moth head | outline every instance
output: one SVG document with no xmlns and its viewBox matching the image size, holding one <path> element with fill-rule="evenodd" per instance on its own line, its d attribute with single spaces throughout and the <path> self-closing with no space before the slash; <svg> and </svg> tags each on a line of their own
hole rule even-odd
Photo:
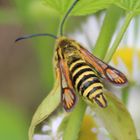
<svg viewBox="0 0 140 140">
<path fill-rule="evenodd" d="M 64 48 L 62 47 L 67 47 L 70 43 L 70 39 L 69 39 L 66 37 L 59 37 L 56 42 L 57 47 Z"/>
<path fill-rule="evenodd" d="M 56 44 L 58 48 L 60 48 L 61 49 L 63 53 L 69 53 L 74 51 L 77 50 L 75 43 L 75 41 L 65 37 L 59 37 L 61 38 L 57 39 L 57 44 Z"/>
</svg>

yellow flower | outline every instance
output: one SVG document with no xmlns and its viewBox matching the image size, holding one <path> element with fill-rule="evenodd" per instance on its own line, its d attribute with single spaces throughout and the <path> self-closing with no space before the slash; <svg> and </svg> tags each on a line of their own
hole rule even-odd
<svg viewBox="0 0 140 140">
<path fill-rule="evenodd" d="M 108 132 L 104 127 L 101 120 L 97 117 L 95 112 L 89 107 L 87 107 L 86 111 L 82 124 L 80 131 L 78 140 L 110 140 L 110 136 Z"/>
<path fill-rule="evenodd" d="M 97 140 L 97 136 L 96 132 L 93 131 L 94 127 L 96 130 L 96 126 L 97 128 L 95 121 L 94 123 L 93 117 L 89 115 L 85 115 L 82 125 L 80 132 L 79 140 L 91 140 L 92 137 L 92 140 Z"/>
<path fill-rule="evenodd" d="M 140 49 L 133 47 L 122 47 L 124 48 L 119 48 L 114 55 L 112 61 L 121 71 L 125 73 L 130 81 L 139 81 L 140 74 L 138 72 L 140 69 Z"/>
</svg>

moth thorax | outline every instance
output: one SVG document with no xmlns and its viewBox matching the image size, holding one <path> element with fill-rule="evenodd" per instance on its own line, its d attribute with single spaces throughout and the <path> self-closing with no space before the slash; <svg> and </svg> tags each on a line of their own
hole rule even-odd
<svg viewBox="0 0 140 140">
<path fill-rule="evenodd" d="M 58 37 L 57 43 L 59 47 L 63 47 L 69 45 L 70 44 L 70 40 L 68 38 L 64 37 L 60 37 L 59 39 Z"/>
</svg>

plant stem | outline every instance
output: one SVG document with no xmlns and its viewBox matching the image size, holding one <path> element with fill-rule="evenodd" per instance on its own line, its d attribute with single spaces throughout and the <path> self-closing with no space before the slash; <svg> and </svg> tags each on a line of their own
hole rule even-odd
<svg viewBox="0 0 140 140">
<path fill-rule="evenodd" d="M 78 138 L 78 136 L 81 126 L 85 112 L 86 108 L 86 103 L 81 99 L 79 99 L 79 101 L 77 105 L 73 111 L 70 115 L 67 125 L 67 126 L 64 132 L 63 139 L 64 140 L 77 140 Z"/>
<path fill-rule="evenodd" d="M 107 54 L 104 60 L 107 62 L 109 62 L 116 50 L 120 42 L 121 41 L 124 34 L 130 22 L 134 15 L 133 13 L 128 13 L 126 17 L 125 21 L 122 27 L 115 40 L 111 48 Z"/>
<path fill-rule="evenodd" d="M 130 86 L 128 86 L 122 89 L 123 94 L 122 95 L 122 99 L 125 105 L 127 105 L 129 94 Z"/>
<path fill-rule="evenodd" d="M 102 58 L 102 60 L 105 56 L 107 51 L 113 35 L 119 20 L 123 12 L 122 9 L 119 8 L 113 5 L 114 6 L 110 6 L 110 7 L 107 11 L 107 13 L 102 26 L 99 36 L 94 49 L 93 52 L 95 54 L 99 57 L 97 58 Z"/>
</svg>

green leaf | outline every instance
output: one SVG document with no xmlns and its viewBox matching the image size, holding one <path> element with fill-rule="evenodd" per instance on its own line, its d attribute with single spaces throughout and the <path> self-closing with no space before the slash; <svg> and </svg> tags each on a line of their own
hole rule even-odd
<svg viewBox="0 0 140 140">
<path fill-rule="evenodd" d="M 60 132 L 63 132 L 65 129 L 67 125 L 70 115 L 68 115 L 64 117 L 62 121 L 57 130 L 58 134 Z"/>
<path fill-rule="evenodd" d="M 115 0 L 85 0 L 87 1 L 83 0 L 80 0 L 73 10 L 72 13 L 74 15 L 86 15 L 97 12 L 97 11 L 102 10 L 106 8 L 112 4 L 113 4 L 113 1 Z"/>
<path fill-rule="evenodd" d="M 139 13 L 140 11 L 140 0 L 115 0 L 115 3 L 120 7 L 127 11 L 130 11 L 135 13 Z"/>
<path fill-rule="evenodd" d="M 73 9 L 71 16 L 72 15 L 85 15 L 97 12 L 98 11 L 106 8 L 115 1 L 113 0 L 79 0 L 79 1 Z M 48 6 L 59 12 L 62 16 L 63 15 L 68 11 L 66 10 L 73 4 L 74 0 L 58 0 L 60 1 L 56 0 L 44 0 L 47 6 Z"/>
<path fill-rule="evenodd" d="M 72 6 L 73 0 L 58 0 L 60 1 L 56 0 L 43 0 L 45 5 L 51 8 L 56 11 L 62 15 L 66 13 L 67 10 L 70 6 L 71 4 Z"/>
<path fill-rule="evenodd" d="M 124 104 L 114 95 L 112 93 L 108 93 L 106 92 L 105 94 L 107 98 L 108 102 L 108 107 L 104 109 L 103 109 L 99 107 L 94 105 L 93 109 L 97 114 L 97 115 L 103 122 L 105 126 L 105 127 L 108 131 L 113 139 L 114 140 L 136 140 L 136 133 L 132 119 Z"/>
<path fill-rule="evenodd" d="M 33 117 L 29 130 L 29 140 L 33 140 L 32 139 L 35 129 L 38 124 L 44 120 L 55 111 L 55 109 L 59 106 L 60 102 L 60 88 L 59 84 L 60 85 L 58 80 L 57 79 L 53 89 L 49 95 L 45 98 L 36 111 Z"/>
</svg>

